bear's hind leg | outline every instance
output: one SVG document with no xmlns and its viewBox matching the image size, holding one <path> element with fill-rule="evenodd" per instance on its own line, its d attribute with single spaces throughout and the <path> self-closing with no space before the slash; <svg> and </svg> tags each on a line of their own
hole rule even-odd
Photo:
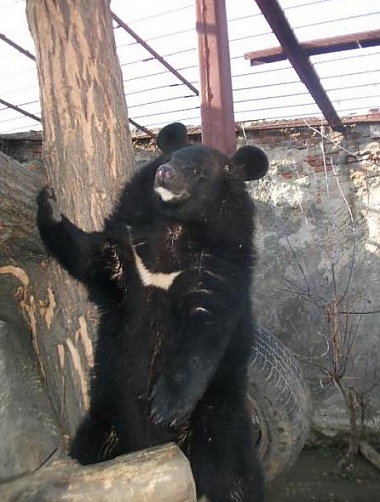
<svg viewBox="0 0 380 502">
<path fill-rule="evenodd" d="M 194 420 L 188 447 L 188 453 L 195 479 L 199 500 L 210 502 L 262 502 L 264 489 L 263 475 L 254 444 L 251 420 L 244 402 L 237 407 L 235 403 L 232 407 L 225 402 L 223 407 L 205 404 L 200 405 L 193 416 Z"/>
<path fill-rule="evenodd" d="M 91 464 L 111 459 L 121 454 L 120 447 L 120 440 L 114 428 L 109 424 L 90 415 L 88 415 L 79 426 L 71 445 L 69 455 L 83 465 Z"/>
</svg>

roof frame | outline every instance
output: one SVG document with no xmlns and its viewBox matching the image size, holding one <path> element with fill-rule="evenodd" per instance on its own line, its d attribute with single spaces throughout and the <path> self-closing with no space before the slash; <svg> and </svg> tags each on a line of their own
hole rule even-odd
<svg viewBox="0 0 380 502">
<path fill-rule="evenodd" d="M 21 46 L 16 43 L 3 34 L 0 34 L 0 40 L 4 41 L 6 43 L 17 50 L 24 55 L 30 59 L 34 61 L 36 60 L 35 56 Z"/>
<path fill-rule="evenodd" d="M 313 40 L 301 43 L 300 46 L 304 52 L 308 57 L 318 55 L 349 50 L 378 46 L 380 45 L 380 30 L 369 31 L 346 35 Z M 272 47 L 272 48 L 249 52 L 244 55 L 245 59 L 249 59 L 252 66 L 268 63 L 281 61 L 287 59 L 285 52 L 281 46 Z"/>
<path fill-rule="evenodd" d="M 17 112 L 34 120 L 38 122 L 41 122 L 41 118 L 21 108 L 6 101 L 2 99 L 0 99 L 0 104 Z"/>
<path fill-rule="evenodd" d="M 308 56 L 298 41 L 284 13 L 277 0 L 255 0 L 255 1 L 280 43 L 287 58 L 317 104 L 328 123 L 334 130 L 344 132 L 344 127 L 340 119 L 324 89 L 314 68 Z"/>
<path fill-rule="evenodd" d="M 184 77 L 158 53 L 144 40 L 133 30 L 129 27 L 130 26 L 126 23 L 111 10 L 111 15 L 114 21 L 122 28 L 156 59 L 169 71 L 178 79 L 190 89 L 195 95 L 199 96 L 199 91 Z"/>
<path fill-rule="evenodd" d="M 25 56 L 34 61 L 36 61 L 35 56 L 18 44 L 3 34 L 0 34 L 0 40 L 6 43 L 18 51 Z M 4 100 L 0 99 L 0 104 L 1 104 L 36 121 L 42 122 L 41 118 L 40 118 L 35 115 L 30 113 L 23 109 Z M 156 135 L 151 131 L 130 118 L 128 118 L 129 123 L 146 134 L 150 137 L 154 139 L 156 138 Z M 117 19 L 117 16 L 113 14 Z"/>
</svg>

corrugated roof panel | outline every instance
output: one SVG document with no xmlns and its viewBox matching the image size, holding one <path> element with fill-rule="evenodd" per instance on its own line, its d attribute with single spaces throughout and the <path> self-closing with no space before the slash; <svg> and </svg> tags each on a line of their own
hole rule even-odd
<svg viewBox="0 0 380 502">
<path fill-rule="evenodd" d="M 243 58 L 246 52 L 278 46 L 278 41 L 253 0 L 227 0 L 233 92 L 236 122 L 315 116 L 322 114 L 287 60 L 251 67 L 249 61 Z M 130 117 L 148 128 L 159 127 L 173 120 L 180 120 L 190 125 L 200 125 L 200 99 L 184 84 L 135 41 L 127 32 L 114 23 L 115 38 L 122 70 Z M 195 6 L 193 0 L 181 0 L 165 3 L 148 0 L 131 4 L 122 0 L 112 0 L 110 8 L 193 86 L 199 90 L 197 37 L 195 29 Z M 338 115 L 366 114 L 368 109 L 380 107 L 380 47 L 373 47 L 311 57 L 311 61 Z M 342 0 L 279 0 L 299 42 L 325 37 L 376 29 L 380 26 L 380 3 L 376 0 L 346 0 L 343 5 Z M 35 63 L 4 42 L 0 41 L 0 98 L 29 112 L 39 116 L 39 95 Z M 0 32 L 27 50 L 34 54 L 34 45 L 27 26 L 24 0 L 4 0 L 0 6 Z M 40 124 L 0 104 L 0 133 L 41 128 Z"/>
</svg>

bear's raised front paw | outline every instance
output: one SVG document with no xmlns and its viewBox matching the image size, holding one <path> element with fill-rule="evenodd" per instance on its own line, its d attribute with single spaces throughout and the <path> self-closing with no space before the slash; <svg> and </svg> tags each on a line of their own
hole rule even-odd
<svg viewBox="0 0 380 502">
<path fill-rule="evenodd" d="M 151 395 L 151 418 L 154 423 L 166 426 L 176 427 L 182 424 L 188 417 L 192 411 L 191 401 L 186 394 L 186 389 L 179 388 L 178 383 L 173 381 L 165 376 L 161 375 L 153 388 Z"/>
<path fill-rule="evenodd" d="M 45 217 L 51 218 L 54 222 L 58 223 L 62 221 L 62 216 L 57 205 L 55 195 L 53 189 L 49 187 L 44 187 L 39 194 L 37 199 L 39 210 L 40 219 L 42 217 L 47 218 Z"/>
</svg>

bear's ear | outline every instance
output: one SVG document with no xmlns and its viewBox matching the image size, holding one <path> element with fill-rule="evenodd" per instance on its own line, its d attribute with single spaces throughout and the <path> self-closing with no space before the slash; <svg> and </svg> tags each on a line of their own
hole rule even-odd
<svg viewBox="0 0 380 502">
<path fill-rule="evenodd" d="M 177 123 L 172 123 L 164 127 L 159 133 L 156 140 L 157 144 L 163 153 L 172 153 L 172 152 L 188 145 L 187 134 L 186 127 L 182 123 L 176 122 Z"/>
<path fill-rule="evenodd" d="M 256 180 L 262 178 L 267 173 L 269 164 L 266 154 L 258 147 L 246 145 L 238 149 L 232 157 L 230 161 L 230 166 L 234 172 L 239 171 L 241 174 L 245 181 L 252 180 Z"/>
</svg>

